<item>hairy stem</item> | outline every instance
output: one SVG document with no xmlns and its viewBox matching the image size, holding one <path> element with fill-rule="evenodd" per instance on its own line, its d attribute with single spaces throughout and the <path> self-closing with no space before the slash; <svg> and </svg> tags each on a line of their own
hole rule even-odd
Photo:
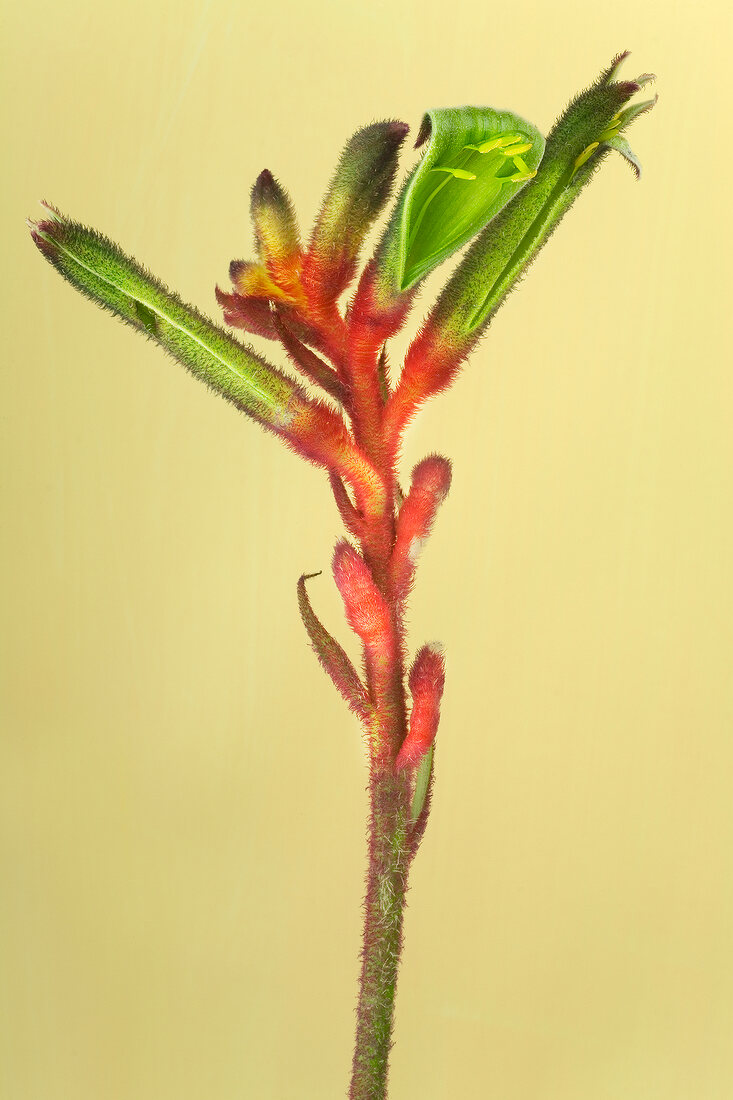
<svg viewBox="0 0 733 1100">
<path fill-rule="evenodd" d="M 367 885 L 360 993 L 357 1014 L 357 1027 L 350 1100 L 384 1100 L 386 1089 L 396 983 L 402 938 L 402 924 L 410 856 L 408 850 L 409 796 L 405 778 L 389 764 L 385 767 L 375 766 L 371 779 L 371 810 L 369 844 L 369 867 Z"/>
</svg>

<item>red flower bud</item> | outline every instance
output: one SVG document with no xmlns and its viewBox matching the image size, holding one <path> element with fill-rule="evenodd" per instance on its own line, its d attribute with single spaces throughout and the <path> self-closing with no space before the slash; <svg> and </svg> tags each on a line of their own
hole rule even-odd
<svg viewBox="0 0 733 1100">
<path fill-rule="evenodd" d="M 376 584 L 368 566 L 362 557 L 345 539 L 337 545 L 333 560 L 333 571 L 335 580 L 343 599 L 348 622 L 364 643 L 367 650 L 387 654 L 391 647 L 391 619 L 389 606 Z"/>
<path fill-rule="evenodd" d="M 416 766 L 434 743 L 440 716 L 440 704 L 444 687 L 445 674 L 444 659 L 439 649 L 435 646 L 426 645 L 418 652 L 409 675 L 409 685 L 413 701 L 409 730 L 398 755 L 396 762 L 396 768 Z"/>
<path fill-rule="evenodd" d="M 396 538 L 391 561 L 391 574 L 393 588 L 398 599 L 405 600 L 413 579 L 418 556 L 430 532 L 437 510 L 449 491 L 451 480 L 451 466 L 448 460 L 438 455 L 432 455 L 421 461 L 413 470 L 411 488 L 400 510 L 397 522 Z"/>
<path fill-rule="evenodd" d="M 348 622 L 363 642 L 364 663 L 367 683 L 370 689 L 372 702 L 378 707 L 389 705 L 390 695 L 393 685 L 395 666 L 398 656 L 389 605 L 377 585 L 365 560 L 348 542 L 342 541 L 337 545 L 333 560 L 334 578 L 343 598 Z"/>
</svg>

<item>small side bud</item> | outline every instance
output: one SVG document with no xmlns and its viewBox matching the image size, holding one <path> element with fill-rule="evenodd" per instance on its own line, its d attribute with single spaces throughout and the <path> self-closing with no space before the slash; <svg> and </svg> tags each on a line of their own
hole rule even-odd
<svg viewBox="0 0 733 1100">
<path fill-rule="evenodd" d="M 346 145 L 323 202 L 304 263 L 303 283 L 309 297 L 318 302 L 326 303 L 335 301 L 352 280 L 360 248 L 366 235 L 390 195 L 397 169 L 399 150 L 408 131 L 407 125 L 396 120 L 372 124 L 357 131 Z"/>
<path fill-rule="evenodd" d="M 423 546 L 429 535 L 438 509 L 449 492 L 451 481 L 451 463 L 442 456 L 432 455 L 418 463 L 412 473 L 412 481 L 410 490 L 402 505 L 398 516 L 395 542 L 391 562 L 391 578 L 394 591 L 399 600 L 404 600 L 408 594 L 413 579 L 417 561 Z"/>
<path fill-rule="evenodd" d="M 418 652 L 409 675 L 409 686 L 412 697 L 412 708 L 409 729 L 396 760 L 396 768 L 415 767 L 432 748 L 438 728 L 441 702 L 445 680 L 445 668 L 443 654 L 436 645 L 426 645 Z"/>
</svg>

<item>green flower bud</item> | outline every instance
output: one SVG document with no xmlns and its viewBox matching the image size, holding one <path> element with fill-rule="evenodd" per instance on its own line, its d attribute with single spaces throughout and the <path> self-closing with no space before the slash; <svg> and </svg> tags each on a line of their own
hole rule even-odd
<svg viewBox="0 0 733 1100">
<path fill-rule="evenodd" d="M 194 374 L 245 412 L 271 429 L 287 432 L 296 416 L 308 407 L 301 389 L 290 379 L 169 291 L 140 265 L 104 236 L 68 219 L 49 206 L 50 217 L 38 223 L 30 223 L 34 240 L 42 253 L 76 289 L 139 330 L 159 344 Z"/>
</svg>

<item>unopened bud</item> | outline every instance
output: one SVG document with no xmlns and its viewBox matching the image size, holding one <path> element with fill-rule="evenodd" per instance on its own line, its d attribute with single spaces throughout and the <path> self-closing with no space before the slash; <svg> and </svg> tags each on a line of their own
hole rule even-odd
<svg viewBox="0 0 733 1100">
<path fill-rule="evenodd" d="M 333 560 L 333 570 L 335 581 L 343 599 L 347 618 L 352 628 L 363 641 L 368 650 L 376 652 L 385 652 L 390 648 L 391 620 L 389 606 L 376 584 L 369 568 L 362 556 L 345 540 L 337 545 Z"/>
<path fill-rule="evenodd" d="M 451 466 L 448 460 L 438 455 L 432 455 L 421 461 L 413 470 L 411 488 L 401 507 L 397 522 L 396 538 L 391 561 L 391 574 L 393 587 L 399 600 L 407 596 L 414 574 L 420 552 L 430 533 L 438 509 L 448 493 L 451 481 Z"/>
<path fill-rule="evenodd" d="M 445 667 L 442 652 L 435 645 L 426 645 L 418 652 L 409 675 L 409 685 L 412 698 L 412 708 L 408 733 L 402 745 L 396 761 L 396 768 L 416 766 L 433 745 L 439 723 L 440 707 L 445 681 Z"/>
<path fill-rule="evenodd" d="M 255 243 L 259 257 L 277 282 L 286 286 L 297 279 L 301 256 L 299 234 L 295 213 L 288 195 L 268 170 L 264 170 L 257 179 L 252 189 L 251 200 L 251 212 L 255 234 Z"/>
<path fill-rule="evenodd" d="M 372 124 L 357 131 L 346 145 L 326 195 L 315 226 L 304 265 L 303 282 L 309 295 L 320 301 L 334 301 L 352 280 L 360 248 L 368 231 L 390 194 L 397 169 L 399 149 L 408 131 L 407 125 L 401 122 L 390 121 Z"/>
</svg>

